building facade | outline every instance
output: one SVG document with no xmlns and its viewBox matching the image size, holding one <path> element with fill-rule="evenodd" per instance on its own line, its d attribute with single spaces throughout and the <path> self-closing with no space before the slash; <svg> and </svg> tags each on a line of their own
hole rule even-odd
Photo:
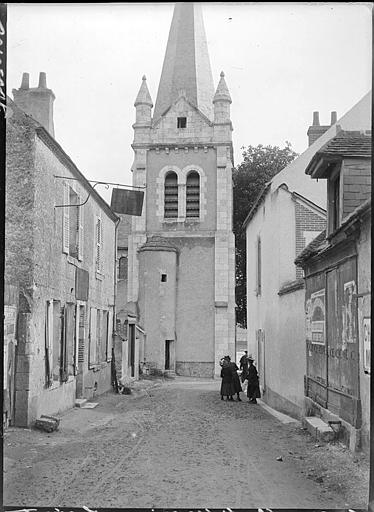
<svg viewBox="0 0 374 512">
<path fill-rule="evenodd" d="M 76 398 L 90 398 L 111 388 L 111 366 L 115 284 L 115 245 L 117 217 L 80 172 L 53 136 L 53 92 L 46 87 L 45 75 L 41 74 L 38 88 L 29 88 L 28 75 L 24 74 L 21 89 L 13 91 L 15 103 L 9 99 L 7 106 L 7 150 L 5 280 L 19 289 L 19 298 L 15 358 L 14 424 L 20 426 L 28 426 L 42 414 L 54 414 L 74 406 Z M 17 106 L 17 100 L 22 105 L 22 109 Z"/>
<path fill-rule="evenodd" d="M 306 355 L 305 400 L 307 414 L 319 416 L 327 422 L 333 420 L 338 435 L 352 450 L 369 447 L 370 419 L 370 303 L 371 279 L 370 273 L 371 221 L 371 136 L 364 133 L 340 130 L 337 135 L 317 152 L 305 171 L 313 178 L 326 180 L 328 196 L 328 220 L 326 230 L 303 251 L 297 260 L 305 269 L 306 288 L 305 303 L 306 327 Z"/>
<path fill-rule="evenodd" d="M 233 159 L 230 111 L 231 98 L 222 72 L 216 92 L 214 90 L 200 4 L 177 3 L 174 12 L 155 107 L 152 115 L 153 103 L 144 77 L 135 104 L 133 181 L 133 186 L 146 187 L 142 217 L 133 218 L 128 247 L 128 304 L 132 305 L 137 316 L 136 325 L 143 331 L 144 349 L 141 363 L 182 375 L 211 377 L 219 373 L 219 358 L 229 353 L 234 358 L 235 346 L 235 302 L 234 297 L 235 275 L 235 250 L 232 229 L 232 171 Z"/>
<path fill-rule="evenodd" d="M 306 370 L 305 341 L 304 280 L 303 270 L 299 263 L 295 265 L 295 257 L 326 227 L 326 206 L 327 202 L 326 185 L 323 180 L 308 180 L 305 170 L 314 155 L 325 143 L 336 135 L 337 126 L 335 112 L 331 117 L 332 126 L 319 126 L 318 113 L 314 113 L 313 126 L 308 129 L 309 147 L 266 185 L 245 221 L 247 258 L 247 315 L 248 349 L 256 358 L 264 400 L 277 409 L 298 418 L 304 415 L 304 378 Z M 338 124 L 350 130 L 359 127 L 370 128 L 371 93 L 365 97 L 339 120 Z M 291 364 L 293 371 L 287 371 Z"/>
</svg>

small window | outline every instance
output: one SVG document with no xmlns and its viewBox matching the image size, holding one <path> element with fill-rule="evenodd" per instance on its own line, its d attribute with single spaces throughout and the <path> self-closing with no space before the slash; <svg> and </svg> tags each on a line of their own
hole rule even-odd
<svg viewBox="0 0 374 512">
<path fill-rule="evenodd" d="M 186 128 L 187 121 L 186 117 L 178 117 L 177 120 L 177 128 Z"/>
<path fill-rule="evenodd" d="M 119 260 L 119 267 L 118 278 L 121 279 L 127 279 L 128 265 L 128 260 L 127 256 L 121 256 Z"/>
<path fill-rule="evenodd" d="M 162 274 L 161 277 L 161 282 L 166 282 L 167 280 L 167 274 Z"/>
</svg>

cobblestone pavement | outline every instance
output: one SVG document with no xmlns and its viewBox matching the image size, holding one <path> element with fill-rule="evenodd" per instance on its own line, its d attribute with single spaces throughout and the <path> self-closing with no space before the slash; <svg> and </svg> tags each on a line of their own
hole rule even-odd
<svg viewBox="0 0 374 512">
<path fill-rule="evenodd" d="M 62 415 L 59 430 L 50 434 L 32 429 L 10 428 L 4 436 L 4 504 L 10 506 L 71 506 L 136 508 L 141 507 L 218 507 L 245 508 L 259 507 L 296 508 L 363 508 L 367 505 L 368 461 L 363 455 L 353 455 L 340 445 L 318 445 L 297 423 L 283 424 L 259 405 L 249 404 L 244 396 L 241 403 L 221 401 L 219 395 L 220 381 L 179 378 L 172 380 L 140 383 L 131 395 L 117 395 L 111 392 L 96 398 L 99 405 L 94 409 L 73 409 Z"/>
</svg>

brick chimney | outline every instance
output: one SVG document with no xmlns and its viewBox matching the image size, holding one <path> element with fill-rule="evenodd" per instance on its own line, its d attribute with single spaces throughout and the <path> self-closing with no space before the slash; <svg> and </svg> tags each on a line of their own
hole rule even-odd
<svg viewBox="0 0 374 512">
<path fill-rule="evenodd" d="M 337 114 L 335 111 L 331 112 L 331 120 L 330 125 L 320 125 L 319 118 L 319 111 L 314 111 L 313 114 L 313 124 L 309 128 L 307 132 L 308 138 L 309 146 L 312 144 L 324 133 L 334 124 L 336 123 L 337 119 Z"/>
<path fill-rule="evenodd" d="M 12 90 L 15 103 L 23 110 L 37 121 L 54 137 L 53 108 L 53 103 L 55 96 L 52 90 L 47 88 L 46 79 L 46 73 L 40 71 L 39 78 L 39 82 L 38 87 L 32 88 L 29 87 L 29 73 L 23 73 L 21 85 L 19 89 L 14 89 Z"/>
</svg>

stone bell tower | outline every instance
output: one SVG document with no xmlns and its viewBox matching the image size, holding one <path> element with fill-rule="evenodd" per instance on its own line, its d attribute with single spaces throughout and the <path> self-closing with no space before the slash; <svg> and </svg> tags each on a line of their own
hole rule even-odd
<svg viewBox="0 0 374 512">
<path fill-rule="evenodd" d="M 233 155 L 230 110 L 231 98 L 222 72 L 215 94 L 200 3 L 176 3 L 172 21 L 154 110 L 152 114 L 153 103 L 144 76 L 135 104 L 134 142 L 133 186 L 146 186 L 142 217 L 133 217 L 129 246 L 129 269 L 128 302 L 137 304 L 138 324 L 145 333 L 144 358 L 160 369 L 174 371 L 180 375 L 211 377 L 220 373 L 219 358 L 228 354 L 233 358 L 235 349 L 235 249 L 232 228 L 232 177 Z"/>
</svg>

